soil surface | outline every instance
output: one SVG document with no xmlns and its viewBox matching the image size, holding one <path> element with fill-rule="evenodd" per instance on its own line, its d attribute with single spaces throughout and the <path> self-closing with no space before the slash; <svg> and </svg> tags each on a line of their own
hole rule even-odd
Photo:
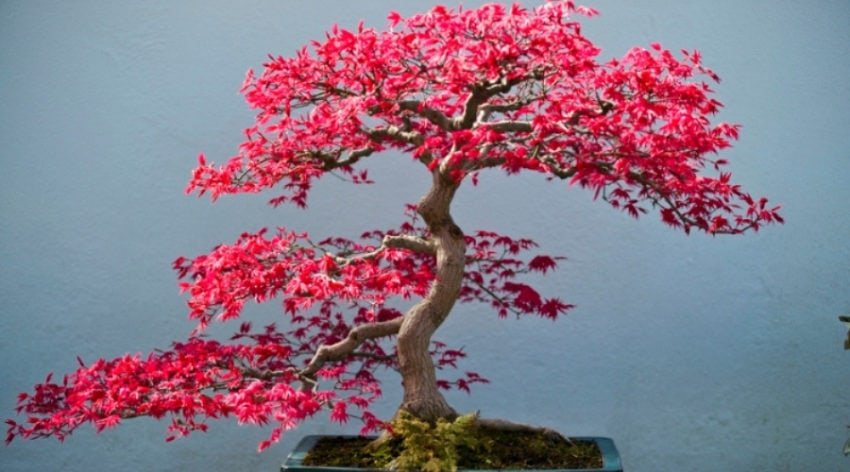
<svg viewBox="0 0 850 472">
<path fill-rule="evenodd" d="M 602 456 L 597 446 L 593 442 L 571 441 L 536 432 L 488 430 L 479 430 L 481 442 L 487 446 L 477 451 L 458 449 L 458 468 L 472 470 L 490 469 L 503 470 L 555 469 L 563 468 L 589 469 L 602 467 Z M 386 466 L 385 459 L 372 457 L 367 447 L 373 439 L 365 437 L 327 437 L 320 440 L 307 455 L 304 461 L 305 465 L 323 466 L 354 467 L 380 469 Z M 400 447 L 400 440 L 390 440 L 397 443 L 396 447 Z"/>
</svg>

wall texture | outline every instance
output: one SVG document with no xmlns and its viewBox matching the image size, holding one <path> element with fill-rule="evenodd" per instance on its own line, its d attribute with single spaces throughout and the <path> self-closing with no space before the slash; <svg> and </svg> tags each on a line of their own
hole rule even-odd
<svg viewBox="0 0 850 472">
<path fill-rule="evenodd" d="M 840 455 L 850 419 L 850 354 L 840 349 L 844 333 L 835 316 L 850 309 L 850 132 L 850 8 L 845 0 L 821 1 L 802 10 L 799 1 L 697 2 L 598 0 L 602 16 L 586 22 L 586 33 L 604 48 L 604 56 L 620 55 L 630 46 L 658 41 L 670 48 L 697 48 L 724 80 L 716 89 L 726 106 L 720 119 L 744 123 L 742 141 L 729 154 L 736 180 L 784 205 L 787 224 L 740 238 L 684 236 L 666 228 L 653 215 L 636 222 L 577 190 L 531 177 L 484 176 L 479 189 L 462 191 L 455 206 L 458 222 L 466 229 L 486 228 L 537 238 L 545 250 L 570 257 L 546 287 L 579 306 L 570 316 L 555 323 L 538 320 L 499 320 L 485 311 L 465 309 L 454 314 L 439 335 L 471 353 L 465 368 L 485 373 L 493 384 L 450 398 L 460 411 L 481 410 L 488 416 L 551 425 L 567 433 L 610 435 L 617 441 L 629 471 L 847 470 L 850 460 Z M 251 116 L 237 92 L 246 68 L 258 67 L 267 53 L 288 54 L 335 23 L 352 27 L 359 18 L 380 27 L 389 8 L 409 13 L 427 8 L 432 1 L 310 1 L 227 2 L 23 1 L 0 3 L 0 373 L 0 417 L 12 415 L 15 396 L 52 372 L 72 370 L 77 353 L 85 359 L 147 351 L 185 337 L 191 328 L 169 267 L 176 255 L 195 255 L 244 231 L 282 224 L 320 234 L 352 234 L 398 222 L 402 202 L 416 201 L 428 181 L 404 156 L 372 158 L 375 187 L 349 187 L 328 179 L 314 191 L 311 211 L 264 207 L 265 198 L 229 197 L 215 204 L 181 195 L 198 151 L 220 161 L 233 153 Z M 288 435 L 281 444 L 260 455 L 253 452 L 264 431 L 216 422 L 209 432 L 165 445 L 163 424 L 141 419 L 99 436 L 87 427 L 62 444 L 52 441 L 16 442 L 0 449 L 0 470 L 273 471 L 301 434 L 339 431 L 322 418 Z M 382 412 L 390 412 L 399 400 L 398 380 L 389 376 Z M 254 317 L 274 318 L 275 306 L 252 308 Z"/>
</svg>

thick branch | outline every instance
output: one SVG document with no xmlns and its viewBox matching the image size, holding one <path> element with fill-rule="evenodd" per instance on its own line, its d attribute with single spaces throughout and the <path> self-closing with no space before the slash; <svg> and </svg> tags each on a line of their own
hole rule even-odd
<svg viewBox="0 0 850 472">
<path fill-rule="evenodd" d="M 338 264 L 345 265 L 356 261 L 372 259 L 376 257 L 387 248 L 404 249 L 427 254 L 434 254 L 436 250 L 433 242 L 418 237 L 407 235 L 388 235 L 384 237 L 380 246 L 371 251 L 345 256 L 334 256 Z"/>
<path fill-rule="evenodd" d="M 367 132 L 370 137 L 374 139 L 384 139 L 388 138 L 392 139 L 396 139 L 412 145 L 421 145 L 423 141 L 423 137 L 420 133 L 413 131 L 407 131 L 395 126 L 388 126 L 390 127 L 380 129 L 368 130 Z"/>
<path fill-rule="evenodd" d="M 531 122 L 523 121 L 515 121 L 505 120 L 503 121 L 491 122 L 485 124 L 492 130 L 499 132 L 530 132 L 534 130 Z"/>
<path fill-rule="evenodd" d="M 430 254 L 435 254 L 436 248 L 433 242 L 418 237 L 406 235 L 397 235 L 395 236 L 385 236 L 381 244 L 385 247 L 401 249 L 407 249 L 416 252 Z"/>
<path fill-rule="evenodd" d="M 572 177 L 576 174 L 577 170 L 575 167 L 564 168 L 560 166 L 554 158 L 550 156 L 542 157 L 540 161 L 547 165 L 548 169 L 554 176 L 564 180 L 568 179 Z"/>
<path fill-rule="evenodd" d="M 241 366 L 238 368 L 241 373 L 243 377 L 250 378 L 267 381 L 273 380 L 279 377 L 286 375 L 286 371 L 264 371 L 249 367 L 245 366 Z"/>
<path fill-rule="evenodd" d="M 318 159 L 323 163 L 322 169 L 328 171 L 343 167 L 349 166 L 354 164 L 362 158 L 371 155 L 375 150 L 371 147 L 365 147 L 360 149 L 352 150 L 345 159 L 340 159 L 341 155 L 334 155 L 317 151 L 315 152 L 308 152 L 305 154 Z"/>
<path fill-rule="evenodd" d="M 445 131 L 450 131 L 453 127 L 453 122 L 440 111 L 436 109 L 427 107 L 424 106 L 421 101 L 415 100 L 403 100 L 398 102 L 399 107 L 401 110 L 410 111 L 419 115 L 425 118 Z"/>
<path fill-rule="evenodd" d="M 504 113 L 521 109 L 521 108 L 541 99 L 545 98 L 545 95 L 539 95 L 523 99 L 517 99 L 510 102 L 498 104 L 484 104 L 479 107 L 479 112 L 484 113 Z"/>
<path fill-rule="evenodd" d="M 302 377 L 308 379 L 313 379 L 318 371 L 327 363 L 341 360 L 352 354 L 364 341 L 397 334 L 403 322 L 403 316 L 392 320 L 361 325 L 352 329 L 346 338 L 332 345 L 324 345 L 319 348 L 307 366 L 297 374 Z"/>
<path fill-rule="evenodd" d="M 472 88 L 472 92 L 467 99 L 464 105 L 464 110 L 462 116 L 454 118 L 453 129 L 469 129 L 475 124 L 478 117 L 480 107 L 484 105 L 487 100 L 492 97 L 500 94 L 509 92 L 513 86 L 534 78 L 533 74 L 508 80 L 504 78 L 494 83 L 483 84 L 477 84 Z"/>
</svg>

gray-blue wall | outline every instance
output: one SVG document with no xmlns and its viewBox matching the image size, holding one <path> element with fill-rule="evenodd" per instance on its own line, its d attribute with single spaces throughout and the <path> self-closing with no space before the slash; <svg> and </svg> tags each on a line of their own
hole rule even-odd
<svg viewBox="0 0 850 472">
<path fill-rule="evenodd" d="M 841 349 L 844 332 L 835 315 L 850 311 L 850 5 L 844 0 L 811 2 L 730 0 L 701 2 L 599 0 L 602 16 L 586 22 L 586 33 L 604 48 L 604 56 L 620 55 L 630 46 L 658 41 L 670 48 L 697 48 L 724 80 L 716 89 L 726 107 L 720 118 L 745 124 L 741 141 L 729 154 L 735 176 L 749 190 L 783 204 L 788 224 L 742 237 L 686 236 L 664 227 L 654 215 L 636 222 L 577 189 L 531 177 L 484 176 L 479 189 L 462 189 L 455 207 L 458 222 L 467 230 L 482 228 L 536 237 L 545 250 L 571 258 L 546 283 L 547 293 L 559 293 L 579 307 L 561 321 L 497 319 L 485 310 L 461 306 L 439 334 L 471 353 L 464 367 L 487 375 L 493 384 L 449 398 L 460 410 L 554 426 L 566 433 L 614 436 L 630 471 L 848 470 L 850 461 L 840 454 L 850 420 L 850 354 Z M 0 417 L 12 414 L 15 395 L 41 380 L 46 373 L 73 370 L 77 353 L 87 360 L 149 350 L 185 336 L 191 328 L 169 264 L 177 255 L 196 255 L 247 230 L 283 225 L 320 234 L 355 234 L 398 222 L 402 203 L 417 200 L 428 181 L 406 156 L 371 157 L 376 186 L 352 188 L 329 178 L 314 190 L 311 210 L 265 208 L 265 196 L 226 198 L 215 205 L 181 194 L 199 151 L 220 162 L 232 154 L 252 116 L 237 92 L 246 69 L 259 66 L 267 53 L 289 54 L 336 22 L 352 27 L 359 18 L 380 27 L 389 8 L 410 14 L 434 4 L 429 1 L 311 1 L 229 2 L 19 1 L 0 5 Z M 163 424 L 140 419 L 98 436 L 86 427 L 63 443 L 43 440 L 0 447 L 1 471 L 175 470 L 274 471 L 296 439 L 306 433 L 339 431 L 322 418 L 287 435 L 281 444 L 258 456 L 254 451 L 265 431 L 218 422 L 209 431 L 166 445 Z M 382 412 L 390 412 L 400 399 L 396 378 L 389 377 Z M 250 309 L 259 319 L 275 318 L 274 306 Z"/>
</svg>

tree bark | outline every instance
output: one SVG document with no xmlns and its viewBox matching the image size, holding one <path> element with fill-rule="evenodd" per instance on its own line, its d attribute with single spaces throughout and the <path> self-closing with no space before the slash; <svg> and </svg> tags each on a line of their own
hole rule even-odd
<svg viewBox="0 0 850 472">
<path fill-rule="evenodd" d="M 457 416 L 437 388 L 435 368 L 429 352 L 431 337 L 448 315 L 458 297 L 462 284 L 465 262 L 465 244 L 463 232 L 454 222 L 450 213 L 450 206 L 458 184 L 442 174 L 438 168 L 432 172 L 433 178 L 432 187 L 418 204 L 417 211 L 423 218 L 429 229 L 436 257 L 436 277 L 426 297 L 411 308 L 405 316 L 398 334 L 397 343 L 403 390 L 403 398 L 399 411 L 403 410 L 423 420 L 434 421 L 439 418 L 453 418 Z"/>
</svg>

